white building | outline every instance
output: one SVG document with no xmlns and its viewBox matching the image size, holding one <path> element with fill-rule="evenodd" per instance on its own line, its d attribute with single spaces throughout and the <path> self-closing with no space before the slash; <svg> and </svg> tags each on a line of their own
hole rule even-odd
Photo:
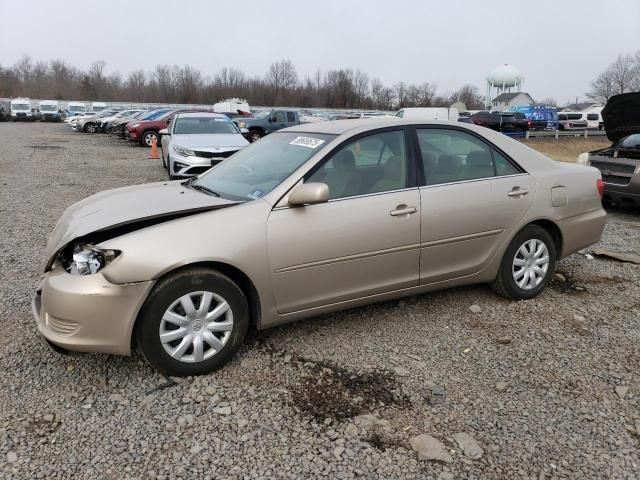
<svg viewBox="0 0 640 480">
<path fill-rule="evenodd" d="M 506 92 L 499 95 L 492 100 L 492 110 L 497 111 L 506 111 L 510 109 L 510 107 L 527 106 L 535 103 L 532 97 L 527 92 Z"/>
</svg>

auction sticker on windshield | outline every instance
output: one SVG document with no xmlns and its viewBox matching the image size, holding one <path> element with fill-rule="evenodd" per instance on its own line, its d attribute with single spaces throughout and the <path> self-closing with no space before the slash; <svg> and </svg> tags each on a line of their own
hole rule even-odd
<svg viewBox="0 0 640 480">
<path fill-rule="evenodd" d="M 305 147 L 315 149 L 326 141 L 316 138 L 299 136 L 289 143 L 292 145 L 303 146 Z"/>
</svg>

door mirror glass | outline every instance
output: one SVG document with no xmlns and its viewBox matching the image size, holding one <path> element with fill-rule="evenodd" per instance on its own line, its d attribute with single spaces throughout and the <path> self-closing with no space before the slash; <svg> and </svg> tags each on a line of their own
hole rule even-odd
<svg viewBox="0 0 640 480">
<path fill-rule="evenodd" d="M 329 189 L 328 184 L 316 182 L 302 184 L 294 188 L 289 197 L 288 201 L 289 205 L 296 206 L 310 205 L 314 204 L 327 202 L 329 197 Z"/>
</svg>

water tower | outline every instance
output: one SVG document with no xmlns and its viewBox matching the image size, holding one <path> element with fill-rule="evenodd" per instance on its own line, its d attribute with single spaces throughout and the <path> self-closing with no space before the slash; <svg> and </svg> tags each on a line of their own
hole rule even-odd
<svg viewBox="0 0 640 480">
<path fill-rule="evenodd" d="M 485 103 L 485 108 L 488 108 L 491 104 L 492 98 L 506 92 L 511 92 L 512 87 L 517 92 L 521 91 L 521 87 L 524 80 L 524 77 L 519 69 L 512 65 L 504 64 L 493 69 L 489 74 L 487 78 L 487 85 Z M 492 89 L 495 89 L 495 95 L 492 94 Z"/>
</svg>

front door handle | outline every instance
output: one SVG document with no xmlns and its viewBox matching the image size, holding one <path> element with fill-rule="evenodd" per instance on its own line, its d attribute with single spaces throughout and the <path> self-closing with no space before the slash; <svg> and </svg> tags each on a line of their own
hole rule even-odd
<svg viewBox="0 0 640 480">
<path fill-rule="evenodd" d="M 416 207 L 410 207 L 406 205 L 398 205 L 395 209 L 390 212 L 391 217 L 392 216 L 398 216 L 412 214 L 418 211 Z"/>
<path fill-rule="evenodd" d="M 519 187 L 514 187 L 512 190 L 507 193 L 507 196 L 513 197 L 526 195 L 530 192 L 526 189 L 522 189 Z"/>
</svg>

